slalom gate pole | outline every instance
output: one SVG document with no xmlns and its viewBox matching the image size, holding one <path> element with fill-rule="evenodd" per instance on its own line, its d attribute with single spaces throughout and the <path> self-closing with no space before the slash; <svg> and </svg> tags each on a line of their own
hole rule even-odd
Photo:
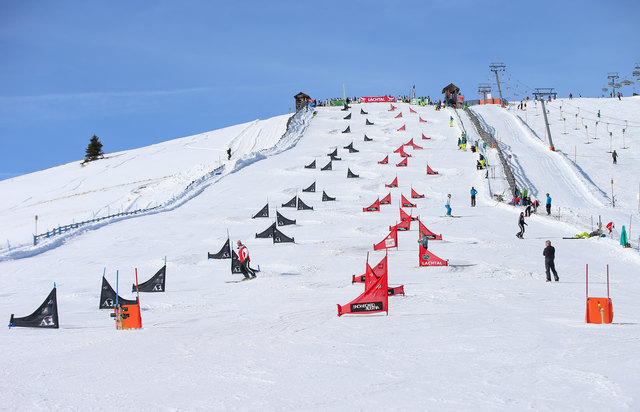
<svg viewBox="0 0 640 412">
<path fill-rule="evenodd" d="M 139 294 L 138 279 L 137 268 L 135 268 L 136 287 L 137 298 L 137 302 L 139 306 Z"/>
<path fill-rule="evenodd" d="M 588 300 L 588 264 L 586 264 L 586 297 Z"/>
<path fill-rule="evenodd" d="M 609 286 L 609 266 L 607 263 L 607 298 L 610 299 Z"/>
<path fill-rule="evenodd" d="M 166 267 L 166 255 L 164 258 L 164 264 Z"/>
<path fill-rule="evenodd" d="M 116 309 L 118 305 L 118 299 L 119 295 L 118 291 L 119 273 L 118 269 L 116 272 Z"/>
</svg>

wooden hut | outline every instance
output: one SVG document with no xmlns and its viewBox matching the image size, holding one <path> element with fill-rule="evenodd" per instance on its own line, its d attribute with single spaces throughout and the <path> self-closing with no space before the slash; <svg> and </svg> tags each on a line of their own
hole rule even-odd
<svg viewBox="0 0 640 412">
<path fill-rule="evenodd" d="M 444 101 L 445 105 L 455 107 L 456 105 L 458 93 L 460 92 L 460 89 L 452 83 L 450 83 L 450 84 L 443 88 L 442 92 L 444 95 Z"/>
<path fill-rule="evenodd" d="M 294 96 L 295 102 L 296 112 L 297 112 L 304 108 L 307 102 L 311 101 L 311 97 L 306 94 L 302 92 L 301 92 Z"/>
</svg>

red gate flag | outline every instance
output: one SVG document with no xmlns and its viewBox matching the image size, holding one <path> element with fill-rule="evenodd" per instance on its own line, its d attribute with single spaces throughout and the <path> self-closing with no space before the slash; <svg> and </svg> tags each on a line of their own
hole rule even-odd
<svg viewBox="0 0 640 412">
<path fill-rule="evenodd" d="M 397 131 L 405 131 L 406 129 L 406 125 L 403 125 L 403 126 L 397 129 Z"/>
<path fill-rule="evenodd" d="M 338 304 L 338 316 L 341 316 L 346 313 L 374 313 L 383 311 L 388 313 L 388 283 L 387 276 L 385 273 L 369 285 L 365 283 L 365 291 L 358 297 L 346 305 L 342 306 Z M 367 273 L 372 271 L 368 264 Z"/>
<path fill-rule="evenodd" d="M 396 167 L 407 167 L 408 165 L 408 157 L 405 157 L 403 160 L 396 164 Z"/>
<path fill-rule="evenodd" d="M 390 225 L 389 230 L 392 230 L 394 228 L 395 228 L 399 231 L 410 231 L 411 219 L 407 219 L 407 220 L 402 221 L 393 226 L 391 226 Z"/>
<path fill-rule="evenodd" d="M 388 287 L 388 294 L 389 296 L 396 295 L 405 295 L 404 290 L 404 285 L 400 285 L 402 286 L 394 287 Z"/>
<path fill-rule="evenodd" d="M 389 105 L 391 106 L 390 109 L 387 111 L 393 111 L 397 108 L 392 104 Z"/>
<path fill-rule="evenodd" d="M 419 218 L 417 217 L 413 217 L 409 214 L 407 214 L 401 207 L 400 210 L 400 217 L 401 221 L 411 220 L 411 221 L 415 220 L 419 220 Z"/>
<path fill-rule="evenodd" d="M 408 142 L 403 145 L 406 146 L 413 146 L 411 147 L 415 150 L 420 150 L 424 148 L 420 146 L 419 146 L 414 143 L 413 138 Z"/>
<path fill-rule="evenodd" d="M 422 139 L 424 140 L 428 140 L 432 139 L 430 137 L 426 137 L 423 132 L 422 135 Z"/>
<path fill-rule="evenodd" d="M 359 276 L 354 274 L 352 278 L 352 283 L 366 283 L 367 279 L 367 275 L 372 276 L 370 275 L 375 275 L 376 279 L 383 275 L 387 275 L 387 255 L 376 265 L 370 268 L 368 261 L 366 265 L 365 274 Z M 369 273 L 368 269 L 372 269 Z"/>
<path fill-rule="evenodd" d="M 388 236 L 380 242 L 378 244 L 374 244 L 374 250 L 379 250 L 391 248 L 397 248 L 398 244 L 397 229 L 394 227 L 390 232 Z"/>
<path fill-rule="evenodd" d="M 378 160 L 378 164 L 388 164 L 388 154 L 383 160 L 379 161 Z"/>
<path fill-rule="evenodd" d="M 420 245 L 419 246 L 419 266 L 423 267 L 426 266 L 448 266 L 448 260 L 441 259 Z"/>
<path fill-rule="evenodd" d="M 379 197 L 371 206 L 364 208 L 363 207 L 363 212 L 369 212 L 380 211 L 380 202 Z"/>
<path fill-rule="evenodd" d="M 384 205 L 391 204 L 391 193 L 390 193 L 384 197 L 385 198 L 380 199 L 380 205 Z"/>
<path fill-rule="evenodd" d="M 396 176 L 393 181 L 389 184 L 385 184 L 385 187 L 392 188 L 397 188 L 398 186 L 398 181 L 397 176 Z"/>
<path fill-rule="evenodd" d="M 401 111 L 397 116 L 393 117 L 396 118 L 402 118 L 403 116 Z"/>
<path fill-rule="evenodd" d="M 409 108 L 411 114 L 412 113 L 418 113 L 416 111 L 411 108 Z"/>
<path fill-rule="evenodd" d="M 442 240 L 442 234 L 437 235 L 428 229 L 423 225 L 421 221 L 419 221 L 419 238 L 421 235 L 421 233 L 424 233 L 429 239 L 434 240 Z"/>
<path fill-rule="evenodd" d="M 426 196 L 423 194 L 418 194 L 412 187 L 411 189 L 411 198 L 414 199 L 423 198 Z"/>
<path fill-rule="evenodd" d="M 427 165 L 427 175 L 436 175 L 440 173 L 436 171 L 432 170 L 428 164 Z"/>
<path fill-rule="evenodd" d="M 428 122 L 420 117 L 422 116 L 419 116 L 419 122 Z"/>
<path fill-rule="evenodd" d="M 401 195 L 401 206 L 404 207 L 412 208 L 416 207 L 416 204 L 414 204 L 407 200 L 404 196 L 405 195 Z"/>
<path fill-rule="evenodd" d="M 410 157 L 412 156 L 404 151 L 404 146 L 400 146 L 398 149 L 394 150 L 394 153 L 398 153 L 402 156 L 400 157 Z"/>
</svg>

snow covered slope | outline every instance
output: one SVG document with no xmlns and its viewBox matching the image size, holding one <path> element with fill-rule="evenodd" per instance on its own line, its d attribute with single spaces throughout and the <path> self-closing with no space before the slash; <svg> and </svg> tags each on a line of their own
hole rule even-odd
<svg viewBox="0 0 640 412">
<path fill-rule="evenodd" d="M 450 110 L 437 111 L 400 104 L 394 113 L 387 104 L 353 105 L 351 121 L 337 108 L 319 108 L 317 116 L 305 120 L 302 138 L 252 159 L 219 179 L 178 208 L 113 223 L 68 239 L 64 245 L 32 257 L 0 262 L 0 314 L 21 316 L 31 313 L 57 281 L 61 329 L 0 329 L 0 347 L 4 357 L 0 379 L 0 405 L 9 410 L 73 409 L 176 410 L 360 410 L 382 407 L 397 410 L 637 410 L 640 361 L 638 312 L 640 258 L 636 250 L 619 248 L 616 239 L 563 240 L 584 228 L 563 217 L 531 216 L 523 241 L 514 237 L 519 209 L 491 200 L 484 171 L 475 170 L 476 154 L 455 148 L 460 129 L 449 126 Z M 451 266 L 418 268 L 417 227 L 399 234 L 399 247 L 389 251 L 389 284 L 405 284 L 406 296 L 390 296 L 388 315 L 337 317 L 336 304 L 345 304 L 361 293 L 362 285 L 351 285 L 351 275 L 364 273 L 365 260 L 376 263 L 386 255 L 371 249 L 399 219 L 398 201 L 403 193 L 409 199 L 411 187 L 424 195 L 413 212 L 434 232 L 443 234 L 444 241 L 429 241 L 429 251 L 449 261 Z M 97 310 L 103 267 L 112 285 L 119 269 L 121 296 L 128 298 L 136 267 L 143 282 L 159 268 L 167 256 L 167 292 L 141 295 L 143 330 L 117 332 L 107 312 Z M 232 284 L 228 260 L 207 260 L 206 252 L 218 252 L 228 235 L 249 245 L 253 266 L 261 265 L 257 280 Z M 589 263 L 593 296 L 605 295 L 605 264 L 610 263 L 615 325 L 585 325 L 584 264 Z M 277 210 L 298 224 L 280 228 L 297 243 L 277 244 L 253 237 L 271 224 Z M 555 244 L 560 284 L 545 284 L 542 251 L 546 238 Z M 540 190 L 566 194 L 575 183 L 568 170 L 558 167 L 561 178 L 546 180 Z M 402 159 L 394 150 L 411 139 L 424 150 L 405 149 L 411 156 L 405 169 L 394 166 Z M 362 213 L 362 208 L 391 192 L 392 204 L 375 213 Z M 303 168 L 314 160 L 322 168 L 335 148 L 342 160 L 334 162 L 331 172 Z M 315 210 L 305 211 L 280 207 L 297 194 Z M 137 179 L 128 174 L 123 178 L 103 179 L 101 187 L 111 187 Z M 521 145 L 532 151 L 532 143 L 514 140 L 511 146 L 522 162 L 527 153 L 516 152 Z M 443 217 L 446 194 L 451 193 L 454 218 Z M 268 202 L 272 218 L 250 218 Z M 468 205 L 471 185 L 478 189 L 478 207 Z M 317 193 L 300 192 L 315 181 Z M 397 176 L 400 188 L 384 188 Z M 337 201 L 321 202 L 322 190 Z M 601 208 L 589 199 L 583 210 Z M 426 163 L 440 174 L 426 176 Z M 358 154 L 342 149 L 352 142 Z M 388 166 L 377 162 L 389 154 Z M 347 169 L 360 176 L 348 180 Z M 257 150 L 247 138 L 247 150 Z M 144 175 L 132 165 L 132 175 Z M 608 158 L 595 158 L 603 167 Z M 374 141 L 364 143 L 364 133 Z M 349 125 L 352 133 L 341 133 Z"/>
<path fill-rule="evenodd" d="M 187 186 L 220 166 L 233 168 L 236 161 L 245 155 L 273 147 L 283 135 L 289 115 L 284 115 L 265 120 L 258 120 L 248 123 L 170 141 L 134 150 L 106 154 L 104 159 L 83 165 L 81 161 L 71 163 L 34 173 L 0 181 L 0 191 L 3 195 L 3 201 L 0 205 L 0 239 L 7 239 L 13 247 L 33 241 L 34 216 L 38 214 L 38 232 L 42 233 L 63 225 L 118 213 L 160 205 L 183 194 Z M 227 147 L 232 149 L 232 161 L 227 161 Z"/>
</svg>

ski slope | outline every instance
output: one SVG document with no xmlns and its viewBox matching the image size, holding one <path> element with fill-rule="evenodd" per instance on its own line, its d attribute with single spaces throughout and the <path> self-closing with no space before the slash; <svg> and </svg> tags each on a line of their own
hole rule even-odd
<svg viewBox="0 0 640 412">
<path fill-rule="evenodd" d="M 638 308 L 640 256 L 635 249 L 621 249 L 616 239 L 562 240 L 584 229 L 582 220 L 538 214 L 530 217 L 523 241 L 515 237 L 520 209 L 492 200 L 488 185 L 502 185 L 500 177 L 485 179 L 485 172 L 476 170 L 477 154 L 456 149 L 460 122 L 449 128 L 450 111 L 401 105 L 391 113 L 388 104 L 353 104 L 351 121 L 340 108 L 320 108 L 289 138 L 260 143 L 263 133 L 242 133 L 246 125 L 205 146 L 215 162 L 233 140 L 247 157 L 177 208 L 116 222 L 67 238 L 64 243 L 28 258 L 0 260 L 0 314 L 22 316 L 32 312 L 57 281 L 60 330 L 0 329 L 0 347 L 4 356 L 0 385 L 0 405 L 8 410 L 105 409 L 146 410 L 345 410 L 379 408 L 398 410 L 637 410 L 640 362 Z M 418 267 L 417 226 L 399 234 L 399 247 L 388 251 L 390 285 L 405 284 L 406 296 L 389 297 L 389 315 L 337 316 L 336 304 L 345 304 L 362 293 L 362 285 L 351 285 L 351 275 L 364 273 L 365 261 L 376 264 L 386 253 L 371 250 L 399 219 L 398 202 L 402 193 L 409 199 L 411 188 L 425 195 L 410 212 L 445 240 L 429 242 L 429 251 L 449 261 L 449 267 Z M 519 178 L 563 201 L 570 202 L 576 184 L 586 184 L 558 159 L 547 160 L 559 175 L 552 179 L 529 172 L 527 153 L 537 162 L 548 157 L 534 136 L 520 136 L 518 123 L 489 112 L 478 111 L 523 165 Z M 167 257 L 167 293 L 141 294 L 142 330 L 117 332 L 107 312 L 97 310 L 103 267 L 112 286 L 119 269 L 120 295 L 130 299 L 135 267 L 142 282 L 162 266 Z M 58 177 L 0 187 L 2 197 L 19 187 L 23 204 L 29 196 L 42 200 L 69 195 L 69 210 L 82 210 L 85 187 L 60 189 L 62 181 L 84 171 L 65 172 L 66 166 L 46 171 Z M 253 265 L 262 268 L 256 280 L 230 284 L 229 260 L 207 260 L 206 252 L 218 252 L 230 231 L 231 241 L 242 239 L 250 250 Z M 584 268 L 589 263 L 592 297 L 605 295 L 605 264 L 610 264 L 614 325 L 585 325 Z M 158 159 L 158 149 L 153 146 L 126 153 L 130 173 L 107 174 L 93 187 L 110 188 L 136 180 Z M 298 224 L 279 228 L 296 243 L 278 244 L 253 237 L 271 224 L 277 211 Z M 613 211 L 595 192 L 575 190 L 581 197 L 569 205 L 582 214 Z M 545 284 L 542 251 L 546 238 L 554 243 L 560 283 Z M 171 151 L 171 160 L 187 171 L 204 161 L 193 150 Z M 401 158 L 394 150 L 411 139 L 424 150 L 409 149 L 408 168 L 395 167 Z M 391 192 L 392 204 L 375 213 L 363 213 L 362 209 Z M 296 195 L 315 210 L 306 211 L 280 207 Z M 103 191 L 98 206 L 121 200 L 123 191 Z M 321 171 L 335 147 L 342 160 L 333 162 L 332 171 Z M 443 217 L 446 194 L 451 193 L 454 218 Z M 272 218 L 250 218 L 268 202 Z M 477 208 L 469 207 L 470 186 L 479 190 Z M 158 191 L 159 199 L 167 199 L 183 186 Z M 41 203 L 62 215 L 56 201 Z M 300 192 L 316 181 L 317 193 Z M 399 189 L 384 188 L 397 176 Z M 321 202 L 322 190 L 337 201 Z M 440 173 L 426 176 L 426 164 Z M 358 154 L 342 149 L 352 142 Z M 315 159 L 318 169 L 303 168 Z M 2 211 L 2 229 L 10 220 Z M 360 178 L 347 179 L 348 168 Z M 388 154 L 389 165 L 377 164 Z M 608 159 L 592 159 L 603 167 Z M 374 141 L 363 142 L 364 133 Z M 489 148 L 489 162 L 496 158 Z"/>
</svg>

